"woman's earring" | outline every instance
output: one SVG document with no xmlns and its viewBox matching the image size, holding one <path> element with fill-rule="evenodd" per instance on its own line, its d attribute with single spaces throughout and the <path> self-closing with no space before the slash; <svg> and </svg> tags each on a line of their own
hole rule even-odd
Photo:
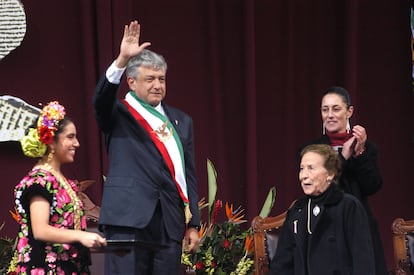
<svg viewBox="0 0 414 275">
<path fill-rule="evenodd" d="M 348 117 L 347 119 L 346 132 L 349 134 L 351 130 L 350 123 L 350 121 Z"/>
<path fill-rule="evenodd" d="M 53 148 L 52 148 L 48 155 L 47 160 L 47 161 L 49 164 L 52 160 L 55 152 Z"/>
<path fill-rule="evenodd" d="M 323 121 L 322 128 L 322 132 L 324 136 L 326 132 L 325 131 L 325 124 Z"/>
</svg>

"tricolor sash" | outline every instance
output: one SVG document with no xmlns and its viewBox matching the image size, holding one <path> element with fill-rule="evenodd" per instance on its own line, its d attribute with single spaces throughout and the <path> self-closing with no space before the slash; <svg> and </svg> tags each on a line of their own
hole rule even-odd
<svg viewBox="0 0 414 275">
<path fill-rule="evenodd" d="M 187 225 L 192 216 L 189 208 L 189 204 L 185 172 L 184 154 L 182 144 L 180 139 L 169 119 L 159 112 L 153 107 L 140 99 L 132 92 L 129 92 L 122 101 L 136 120 L 146 131 L 162 156 L 167 166 L 174 181 L 180 196 L 182 198 L 185 208 L 185 220 Z"/>
</svg>

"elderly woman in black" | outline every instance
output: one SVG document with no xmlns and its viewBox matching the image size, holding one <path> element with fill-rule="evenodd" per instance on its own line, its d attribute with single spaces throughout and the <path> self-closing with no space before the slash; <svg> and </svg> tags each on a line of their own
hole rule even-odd
<svg viewBox="0 0 414 275">
<path fill-rule="evenodd" d="M 323 135 L 319 138 L 309 143 L 327 144 L 332 146 L 338 153 L 342 166 L 342 173 L 339 179 L 339 187 L 347 193 L 352 194 L 361 201 L 367 213 L 372 239 L 372 245 L 374 252 L 376 275 L 387 275 L 387 266 L 381 239 L 376 220 L 374 218 L 368 203 L 368 197 L 377 193 L 381 188 L 383 183 L 377 162 L 378 158 L 378 150 L 376 146 L 368 140 L 366 128 L 358 124 L 352 126 L 350 122 L 352 116 L 354 112 L 354 107 L 351 102 L 350 96 L 347 90 L 341 87 L 333 86 L 324 91 L 321 102 L 321 117 L 323 124 Z"/>
<path fill-rule="evenodd" d="M 302 149 L 299 178 L 305 197 L 298 199 L 289 210 L 282 230 L 276 252 L 270 266 L 270 274 L 291 275 L 332 275 L 337 274 L 358 275 L 376 275 L 375 270 L 371 236 L 366 213 L 361 203 L 353 196 L 345 193 L 338 188 L 337 181 L 341 168 L 341 164 L 337 152 L 333 150 L 331 146 L 322 144 L 313 144 Z"/>
</svg>

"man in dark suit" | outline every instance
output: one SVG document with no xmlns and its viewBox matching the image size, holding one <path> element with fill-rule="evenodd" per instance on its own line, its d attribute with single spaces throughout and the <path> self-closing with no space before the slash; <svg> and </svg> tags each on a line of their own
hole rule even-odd
<svg viewBox="0 0 414 275">
<path fill-rule="evenodd" d="M 110 245 L 110 240 L 135 240 L 138 244 L 128 253 L 107 253 L 105 257 L 105 274 L 179 274 L 182 248 L 192 250 L 197 248 L 199 241 L 198 230 L 199 220 L 197 186 L 195 171 L 192 118 L 179 110 L 169 106 L 163 102 L 166 92 L 166 73 L 167 65 L 163 57 L 145 48 L 149 46 L 149 42 L 139 44 L 140 26 L 137 21 L 133 21 L 125 27 L 119 55 L 97 84 L 93 100 L 96 119 L 105 136 L 106 145 L 109 157 L 109 171 L 105 182 L 99 223 Z M 117 94 L 122 75 L 125 71 L 130 90 L 122 101 L 118 99 Z"/>
</svg>

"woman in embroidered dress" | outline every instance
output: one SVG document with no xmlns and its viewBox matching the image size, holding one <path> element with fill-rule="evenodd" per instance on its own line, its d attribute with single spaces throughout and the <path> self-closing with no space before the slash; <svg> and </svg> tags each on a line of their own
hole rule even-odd
<svg viewBox="0 0 414 275">
<path fill-rule="evenodd" d="M 321 105 L 321 116 L 323 124 L 323 136 L 307 144 L 329 144 L 337 151 L 342 164 L 342 174 L 339 183 L 340 188 L 346 192 L 355 196 L 361 201 L 367 213 L 372 236 L 374 253 L 375 257 L 376 275 L 387 275 L 386 261 L 378 228 L 377 223 L 373 216 L 368 203 L 368 197 L 377 193 L 381 188 L 383 183 L 377 162 L 378 156 L 378 150 L 375 144 L 368 141 L 366 129 L 360 125 L 354 125 L 351 129 L 350 120 L 354 111 L 348 91 L 344 88 L 335 86 L 327 89 L 323 94 Z"/>
<path fill-rule="evenodd" d="M 304 148 L 301 154 L 301 160 L 299 172 L 299 179 L 305 197 L 298 199 L 288 211 L 280 236 L 275 255 L 270 266 L 270 275 L 331 275 L 336 274 L 359 275 L 375 275 L 373 251 L 371 243 L 371 236 L 366 212 L 358 199 L 351 195 L 345 193 L 337 187 L 337 181 L 342 167 L 337 153 L 327 144 L 313 144 Z"/>
<path fill-rule="evenodd" d="M 69 119 L 65 117 L 65 108 L 55 101 L 50 103 L 42 109 L 35 128 L 30 128 L 28 134 L 20 141 L 23 151 L 26 156 L 40 159 L 30 172 L 16 186 L 14 191 L 15 201 L 19 216 L 20 229 L 18 235 L 17 251 L 18 255 L 17 274 L 89 274 L 90 257 L 88 248 L 98 248 L 106 245 L 106 240 L 96 233 L 86 232 L 86 220 L 82 207 L 82 203 L 76 194 L 77 188 L 73 181 L 66 179 L 60 169 L 62 164 L 73 162 L 76 149 L 79 147 L 74 123 Z"/>
</svg>

